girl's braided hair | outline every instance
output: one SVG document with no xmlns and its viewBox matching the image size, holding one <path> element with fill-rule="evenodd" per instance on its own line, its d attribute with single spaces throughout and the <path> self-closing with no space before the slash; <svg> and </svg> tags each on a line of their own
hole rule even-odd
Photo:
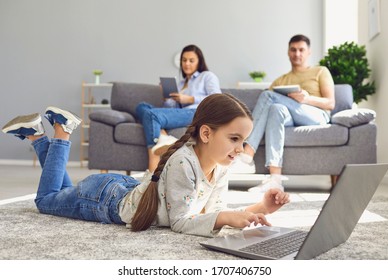
<svg viewBox="0 0 388 280">
<path fill-rule="evenodd" d="M 216 130 L 220 127 L 229 123 L 234 119 L 238 117 L 249 117 L 252 121 L 252 116 L 250 111 L 245 104 L 232 95 L 226 93 L 222 94 L 213 94 L 208 96 L 200 103 L 197 109 L 192 122 L 182 137 L 177 141 L 163 154 L 159 163 L 153 174 L 152 179 L 147 189 L 142 196 L 137 209 L 131 223 L 132 231 L 140 231 L 148 229 L 154 221 L 157 214 L 159 199 L 157 182 L 163 170 L 166 163 L 172 154 L 180 148 L 192 138 L 197 142 L 200 128 L 203 125 L 208 125 L 211 129 Z"/>
</svg>

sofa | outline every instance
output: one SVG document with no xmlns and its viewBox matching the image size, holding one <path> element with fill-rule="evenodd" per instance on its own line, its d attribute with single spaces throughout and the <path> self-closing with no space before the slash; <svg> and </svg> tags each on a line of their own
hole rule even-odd
<svg viewBox="0 0 388 280">
<path fill-rule="evenodd" d="M 368 109 L 353 108 L 353 97 L 351 85 L 335 85 L 335 95 L 336 105 L 331 117 L 331 123 L 323 125 L 287 127 L 285 131 L 285 141 L 283 167 L 283 175 L 331 175 L 335 179 L 340 173 L 345 164 L 370 163 L 376 163 L 376 140 L 377 128 L 375 122 L 375 112 Z M 114 82 L 111 94 L 111 109 L 100 110 L 90 113 L 89 148 L 88 154 L 89 158 L 88 165 L 89 169 L 98 169 L 102 171 L 113 170 L 125 170 L 128 174 L 132 171 L 143 171 L 147 169 L 148 157 L 143 128 L 136 118 L 135 109 L 138 103 L 142 101 L 148 102 L 156 106 L 161 106 L 163 102 L 162 94 L 159 85 L 132 83 Z M 222 89 L 222 92 L 232 94 L 247 104 L 250 109 L 252 110 L 262 90 L 254 89 Z M 265 142 L 262 141 L 254 158 L 257 174 L 265 174 L 269 171 L 264 167 L 265 157 Z M 179 137 L 184 133 L 185 127 L 169 131 L 170 134 Z"/>
</svg>

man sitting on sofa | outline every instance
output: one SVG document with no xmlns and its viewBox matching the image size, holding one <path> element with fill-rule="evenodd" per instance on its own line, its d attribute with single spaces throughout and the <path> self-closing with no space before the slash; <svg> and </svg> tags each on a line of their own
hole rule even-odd
<svg viewBox="0 0 388 280">
<path fill-rule="evenodd" d="M 322 66 L 309 66 L 308 59 L 311 53 L 309 38 L 303 35 L 295 35 L 290 39 L 288 47 L 288 55 L 292 67 L 291 71 L 277 78 L 271 85 L 269 89 L 261 93 L 253 111 L 254 123 L 254 127 L 252 132 L 246 142 L 243 153 L 239 156 L 231 167 L 231 172 L 238 173 L 242 171 L 253 173 L 255 172 L 253 157 L 265 133 L 265 151 L 266 157 L 265 166 L 269 169 L 270 177 L 262 182 L 258 187 L 264 190 L 273 187 L 278 187 L 283 189 L 281 179 L 282 164 L 285 129 L 286 126 L 300 126 L 324 124 L 330 122 L 330 111 L 335 107 L 334 88 L 334 83 L 331 75 L 328 69 Z M 275 91 L 274 86 L 299 85 L 300 89 L 284 95 Z"/>
</svg>

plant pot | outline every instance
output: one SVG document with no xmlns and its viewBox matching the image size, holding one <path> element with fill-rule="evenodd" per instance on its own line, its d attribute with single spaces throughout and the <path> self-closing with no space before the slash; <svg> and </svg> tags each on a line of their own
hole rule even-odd
<svg viewBox="0 0 388 280">
<path fill-rule="evenodd" d="M 98 85 L 100 84 L 100 75 L 95 75 L 95 84 Z"/>
<path fill-rule="evenodd" d="M 262 82 L 263 78 L 257 77 L 253 79 L 255 80 L 253 81 L 258 82 Z"/>
</svg>

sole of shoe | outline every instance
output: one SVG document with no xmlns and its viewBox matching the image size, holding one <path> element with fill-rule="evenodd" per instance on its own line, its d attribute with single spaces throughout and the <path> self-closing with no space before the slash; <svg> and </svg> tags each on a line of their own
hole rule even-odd
<svg viewBox="0 0 388 280">
<path fill-rule="evenodd" d="M 64 110 L 57 107 L 50 106 L 46 108 L 46 112 L 49 111 L 51 111 L 56 114 L 60 114 L 64 116 L 66 119 L 74 121 L 78 126 L 82 121 L 82 120 L 80 117 L 73 113 L 69 111 Z"/>
<path fill-rule="evenodd" d="M 34 113 L 34 114 L 19 116 L 15 118 L 5 125 L 2 129 L 3 132 L 6 133 L 9 131 L 15 130 L 20 128 L 23 127 L 27 128 L 31 128 L 37 125 L 42 121 L 41 117 L 39 113 Z"/>
</svg>

